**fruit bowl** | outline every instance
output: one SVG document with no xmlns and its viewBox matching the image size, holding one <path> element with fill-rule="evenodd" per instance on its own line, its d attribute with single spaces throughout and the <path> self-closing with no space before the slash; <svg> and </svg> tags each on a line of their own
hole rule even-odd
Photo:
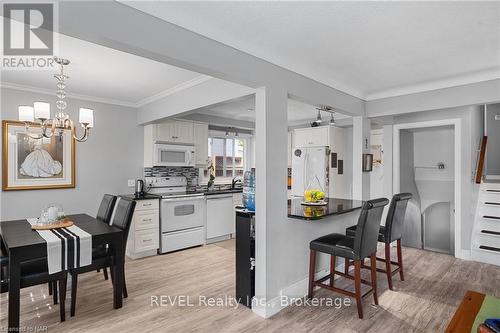
<svg viewBox="0 0 500 333">
<path fill-rule="evenodd" d="M 312 190 L 308 190 L 304 191 L 304 201 L 307 203 L 315 203 L 322 202 L 325 198 L 325 193 L 319 189 L 310 189 Z"/>
</svg>

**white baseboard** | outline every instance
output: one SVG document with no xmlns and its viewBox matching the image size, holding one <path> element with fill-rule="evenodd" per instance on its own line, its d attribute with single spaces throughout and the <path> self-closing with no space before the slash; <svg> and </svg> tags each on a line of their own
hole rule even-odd
<svg viewBox="0 0 500 333">
<path fill-rule="evenodd" d="M 254 298 L 252 306 L 252 311 L 257 315 L 264 318 L 269 318 L 273 316 L 278 313 L 285 308 L 290 304 L 282 305 L 282 297 L 284 296 L 289 300 L 293 298 L 302 298 L 306 296 L 308 292 L 308 277 L 305 278 L 290 285 L 280 290 L 280 295 L 266 302 L 262 300 L 260 302 Z M 316 272 L 315 279 L 319 279 L 329 273 L 329 270 L 323 268 L 323 270 Z M 344 263 L 343 263 L 335 268 L 339 271 L 343 271 L 344 267 Z M 339 276 L 335 277 L 339 279 Z"/>
<path fill-rule="evenodd" d="M 466 250 L 462 249 L 456 252 L 456 258 L 469 261 L 472 260 L 471 255 L 471 250 Z"/>
</svg>

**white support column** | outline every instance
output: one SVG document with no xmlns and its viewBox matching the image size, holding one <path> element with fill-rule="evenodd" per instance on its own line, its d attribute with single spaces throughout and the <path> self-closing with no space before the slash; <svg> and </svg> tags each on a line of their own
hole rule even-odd
<svg viewBox="0 0 500 333">
<path fill-rule="evenodd" d="M 260 316 L 267 317 L 271 314 L 267 304 L 274 295 L 270 295 L 269 284 L 272 279 L 269 267 L 273 266 L 273 254 L 267 251 L 269 242 L 279 236 L 272 232 L 278 228 L 274 227 L 285 222 L 287 215 L 287 98 L 286 89 L 279 87 L 263 87 L 256 90 L 256 98 L 255 162 L 256 168 L 256 214 L 255 219 L 256 227 L 256 259 L 255 296 L 259 304 L 252 309 Z"/>
<path fill-rule="evenodd" d="M 370 119 L 363 117 L 353 117 L 353 199 L 360 200 L 368 200 L 370 197 L 370 173 L 366 172 L 362 172 L 362 154 L 366 153 L 370 153 L 370 148 L 371 124 Z"/>
<path fill-rule="evenodd" d="M 384 125 L 383 150 L 383 174 L 384 194 L 387 198 L 391 198 L 393 194 L 393 125 Z"/>
</svg>

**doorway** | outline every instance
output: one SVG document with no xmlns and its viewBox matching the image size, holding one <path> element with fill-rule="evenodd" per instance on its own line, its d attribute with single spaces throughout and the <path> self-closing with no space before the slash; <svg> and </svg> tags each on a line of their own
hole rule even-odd
<svg viewBox="0 0 500 333">
<path fill-rule="evenodd" d="M 460 250 L 461 235 L 460 231 L 461 209 L 460 177 L 461 173 L 461 154 L 460 119 L 445 120 L 400 124 L 394 125 L 394 132 L 393 189 L 394 193 L 409 192 L 413 194 L 413 198 L 409 204 L 403 239 L 406 246 L 452 254 L 456 257 Z"/>
</svg>

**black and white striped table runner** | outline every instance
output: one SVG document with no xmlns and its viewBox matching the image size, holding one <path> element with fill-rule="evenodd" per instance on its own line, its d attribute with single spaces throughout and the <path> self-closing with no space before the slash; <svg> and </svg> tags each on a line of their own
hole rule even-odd
<svg viewBox="0 0 500 333">
<path fill-rule="evenodd" d="M 49 274 L 56 273 L 65 270 L 86 266 L 91 264 L 92 256 L 92 236 L 77 226 L 73 225 L 72 227 L 47 230 L 35 230 L 46 241 L 47 247 L 48 270 Z M 37 218 L 30 218 L 26 220 L 32 225 L 37 224 Z"/>
</svg>

